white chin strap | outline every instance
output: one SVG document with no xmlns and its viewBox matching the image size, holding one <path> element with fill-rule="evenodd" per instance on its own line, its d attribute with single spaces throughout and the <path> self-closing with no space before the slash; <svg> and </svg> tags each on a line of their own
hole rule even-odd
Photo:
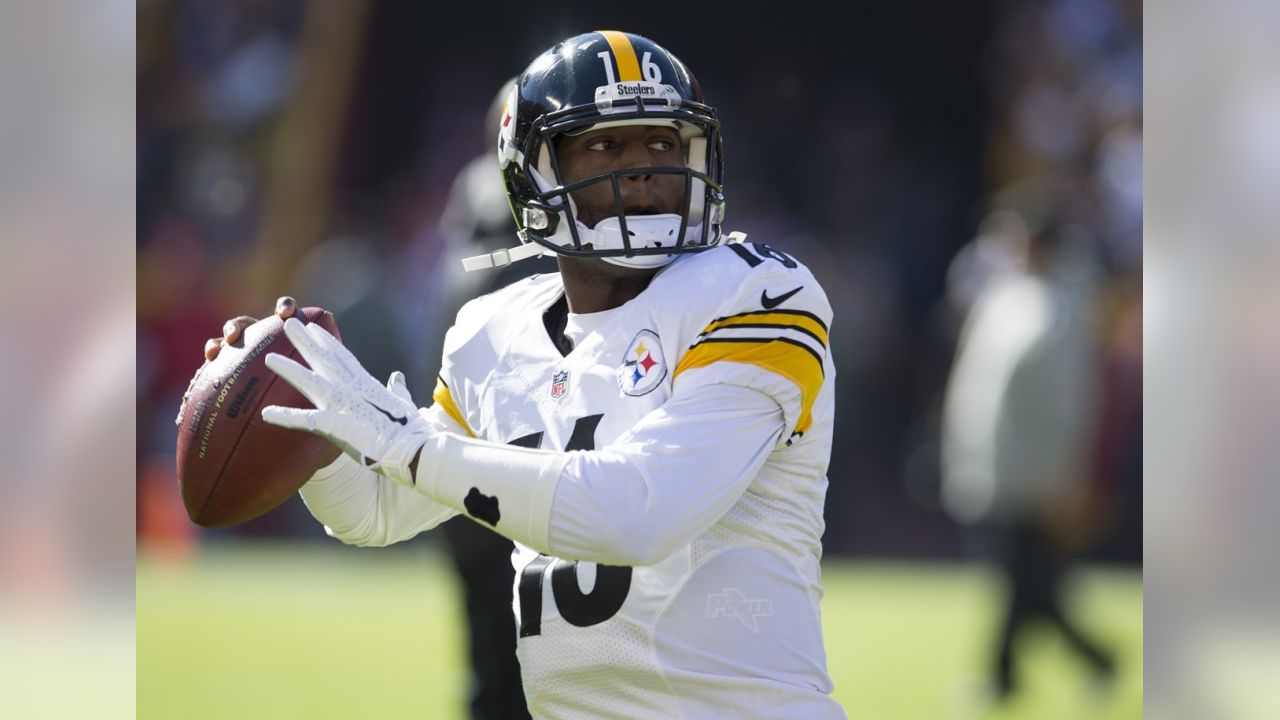
<svg viewBox="0 0 1280 720">
<path fill-rule="evenodd" d="M 509 265 L 515 262 L 540 255 L 545 252 L 552 254 L 536 243 L 528 242 L 515 247 L 496 250 L 490 253 L 465 258 L 462 260 L 464 271 L 469 272 L 502 267 Z"/>
<path fill-rule="evenodd" d="M 681 221 L 680 214 L 658 214 L 652 215 L 625 216 L 632 250 L 675 246 Z M 524 259 L 554 252 L 537 243 L 527 242 L 519 246 L 463 259 L 464 270 L 468 272 L 505 266 Z M 622 240 L 621 225 L 616 215 L 600 220 L 594 230 L 577 221 L 577 231 L 582 244 L 591 244 L 595 250 L 622 250 L 626 248 Z M 675 254 L 647 254 L 629 257 L 621 256 L 600 258 L 615 265 L 637 268 L 658 268 L 674 260 Z M 561 222 L 559 229 L 546 240 L 567 249 L 573 249 L 573 239 L 566 223 Z M 685 232 L 685 245 L 693 244 L 701 239 L 702 225 L 690 225 Z"/>
</svg>

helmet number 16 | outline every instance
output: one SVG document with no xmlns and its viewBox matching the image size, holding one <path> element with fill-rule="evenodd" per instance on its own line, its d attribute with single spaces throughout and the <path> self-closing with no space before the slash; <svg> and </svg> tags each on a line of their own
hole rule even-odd
<svg viewBox="0 0 1280 720">
<path fill-rule="evenodd" d="M 645 81 L 656 83 L 662 83 L 662 75 L 660 67 L 652 62 L 652 53 L 646 50 L 640 62 Z M 601 58 L 605 71 L 608 84 L 612 85 L 617 82 L 611 59 L 611 52 L 607 50 L 597 53 L 597 57 Z"/>
</svg>

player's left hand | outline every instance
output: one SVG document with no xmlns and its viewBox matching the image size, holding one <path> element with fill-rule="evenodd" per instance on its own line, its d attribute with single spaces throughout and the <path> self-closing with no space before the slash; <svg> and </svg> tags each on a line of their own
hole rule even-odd
<svg viewBox="0 0 1280 720">
<path fill-rule="evenodd" d="M 264 359 L 267 367 L 281 376 L 313 403 L 316 409 L 303 409 L 274 406 L 263 408 L 263 420 L 279 426 L 318 434 L 328 439 L 358 461 L 401 485 L 412 487 L 415 483 L 409 466 L 433 431 L 422 418 L 407 389 L 402 372 L 394 372 L 385 387 L 370 375 L 347 348 L 316 323 L 305 325 L 292 317 L 283 324 L 286 335 L 311 369 L 273 352 Z"/>
</svg>

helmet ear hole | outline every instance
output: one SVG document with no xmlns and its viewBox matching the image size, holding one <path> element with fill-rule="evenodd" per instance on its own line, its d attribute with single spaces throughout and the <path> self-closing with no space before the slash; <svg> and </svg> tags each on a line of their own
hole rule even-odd
<svg viewBox="0 0 1280 720">
<path fill-rule="evenodd" d="M 539 148 L 537 167 L 530 170 L 535 183 L 541 193 L 548 193 L 560 185 L 553 180 L 556 176 L 551 163 L 550 154 L 546 142 Z M 550 205 L 562 205 L 567 198 L 570 210 L 576 214 L 576 209 L 572 197 L 567 194 L 560 196 L 556 196 L 547 200 Z"/>
<path fill-rule="evenodd" d="M 703 219 L 706 196 L 706 186 L 704 182 L 691 175 L 690 182 L 692 186 L 689 190 L 690 195 L 689 225 L 695 225 L 701 223 Z M 706 161 L 707 139 L 704 135 L 689 138 L 686 166 L 695 172 L 706 174 Z"/>
<path fill-rule="evenodd" d="M 529 168 L 534 181 L 541 193 L 547 193 L 559 186 L 559 183 L 547 178 L 556 178 L 551 159 L 549 146 L 553 141 L 540 144 L 538 152 L 537 168 Z M 549 230 L 567 227 L 571 224 L 576 222 L 577 214 L 576 204 L 569 193 L 547 199 L 550 205 L 560 206 L 560 208 L 549 222 Z"/>
<path fill-rule="evenodd" d="M 703 135 L 691 137 L 688 141 L 688 152 L 686 160 L 686 166 L 698 173 L 706 173 L 706 156 L 707 138 Z"/>
<path fill-rule="evenodd" d="M 557 186 L 557 183 L 552 181 L 555 177 L 548 147 L 548 143 L 542 143 L 539 148 L 536 166 L 533 174 L 540 191 L 544 193 L 551 191 Z"/>
</svg>

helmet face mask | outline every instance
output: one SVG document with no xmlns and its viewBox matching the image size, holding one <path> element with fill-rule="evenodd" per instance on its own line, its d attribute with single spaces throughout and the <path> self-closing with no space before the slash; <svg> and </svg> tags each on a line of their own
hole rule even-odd
<svg viewBox="0 0 1280 720">
<path fill-rule="evenodd" d="M 634 267 L 658 267 L 671 261 L 677 253 L 702 251 L 719 243 L 724 204 L 719 123 L 714 109 L 703 103 L 700 87 L 682 63 L 656 44 L 639 36 L 607 31 L 572 37 L 535 59 L 511 91 L 499 132 L 499 158 L 510 203 L 523 242 L 538 244 L 555 253 L 575 257 L 597 257 L 616 264 Z M 618 168 L 567 182 L 556 147 L 561 139 L 604 128 L 634 125 L 672 127 L 680 137 L 684 165 Z M 651 215 L 627 215 L 621 185 L 626 178 L 669 174 L 683 177 L 682 198 L 677 211 Z M 580 220 L 573 194 L 599 182 L 610 190 L 616 211 L 589 227 Z"/>
</svg>

